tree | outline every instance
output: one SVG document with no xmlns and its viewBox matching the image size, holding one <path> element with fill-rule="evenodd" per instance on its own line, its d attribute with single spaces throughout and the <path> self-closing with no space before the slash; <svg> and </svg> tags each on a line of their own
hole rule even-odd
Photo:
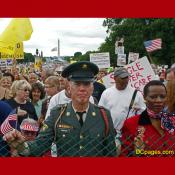
<svg viewBox="0 0 175 175">
<path fill-rule="evenodd" d="M 35 57 L 30 53 L 25 53 L 24 51 L 24 59 L 18 60 L 16 61 L 19 63 L 33 62 L 35 61 Z"/>
<path fill-rule="evenodd" d="M 151 53 L 151 56 L 154 62 L 154 63 L 161 64 L 168 64 L 169 66 L 173 63 L 175 56 L 175 41 L 173 36 L 175 35 L 175 19 L 162 19 L 153 18 L 149 19 L 145 18 L 138 19 L 112 18 L 106 18 L 103 23 L 103 27 L 107 27 L 107 31 L 108 35 L 105 40 L 105 42 L 100 45 L 99 50 L 101 52 L 110 52 L 110 56 L 111 62 L 112 65 L 116 65 L 117 57 L 115 53 L 115 43 L 117 38 L 124 38 L 124 42 L 125 52 L 127 54 L 130 52 L 138 52 L 140 55 L 140 57 L 147 55 L 145 56 L 149 55 L 148 54 L 145 49 L 144 45 L 144 41 L 151 40 L 158 38 L 161 38 L 163 43 L 162 45 L 162 49 L 160 50 L 155 51 Z"/>
</svg>

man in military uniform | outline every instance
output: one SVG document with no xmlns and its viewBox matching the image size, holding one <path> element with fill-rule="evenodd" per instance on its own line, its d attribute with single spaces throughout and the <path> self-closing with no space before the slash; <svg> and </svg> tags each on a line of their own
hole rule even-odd
<svg viewBox="0 0 175 175">
<path fill-rule="evenodd" d="M 94 77 L 99 71 L 98 67 L 94 64 L 86 61 L 82 61 L 70 65 L 62 71 L 62 76 L 68 79 L 70 84 L 70 90 L 72 102 L 52 109 L 50 115 L 46 120 L 37 138 L 33 141 L 23 142 L 23 139 L 18 131 L 14 131 L 4 136 L 4 138 L 12 147 L 16 147 L 20 153 L 26 156 L 40 156 L 50 148 L 52 142 L 55 142 L 57 147 L 57 156 L 116 156 L 115 133 L 111 116 L 109 111 L 90 103 L 89 99 L 93 92 L 93 85 Z M 20 145 L 17 143 L 23 143 Z"/>
</svg>

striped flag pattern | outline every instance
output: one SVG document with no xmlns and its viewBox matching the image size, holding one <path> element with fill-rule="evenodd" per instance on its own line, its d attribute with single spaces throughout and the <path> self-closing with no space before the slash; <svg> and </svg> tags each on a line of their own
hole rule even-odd
<svg viewBox="0 0 175 175">
<path fill-rule="evenodd" d="M 21 124 L 20 126 L 20 130 L 31 131 L 33 131 L 38 132 L 39 128 L 38 122 L 30 118 L 26 118 L 28 119 L 24 119 Z"/>
<path fill-rule="evenodd" d="M 162 41 L 160 38 L 157 39 L 144 42 L 144 45 L 147 51 L 147 52 L 151 52 L 155 50 L 161 49 Z"/>
<path fill-rule="evenodd" d="M 51 49 L 51 51 L 57 51 L 59 49 L 57 47 L 53 47 L 55 48 Z"/>
<path fill-rule="evenodd" d="M 14 110 L 10 113 L 6 119 L 2 124 L 0 128 L 1 133 L 4 134 L 5 134 L 13 130 L 14 128 L 15 130 L 16 121 L 17 123 L 17 118 L 16 109 Z"/>
</svg>

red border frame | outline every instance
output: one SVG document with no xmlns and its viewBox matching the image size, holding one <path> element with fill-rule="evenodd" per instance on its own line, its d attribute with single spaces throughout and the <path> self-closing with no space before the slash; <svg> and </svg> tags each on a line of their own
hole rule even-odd
<svg viewBox="0 0 175 175">
<path fill-rule="evenodd" d="M 29 1 L 20 0 L 16 1 L 1 1 L 0 16 L 3 17 L 126 17 L 138 18 L 143 17 L 173 17 L 175 16 L 173 0 L 162 1 L 158 0 L 148 0 L 144 1 L 138 0 L 112 0 L 108 1 L 96 0 L 90 0 L 86 1 L 80 0 L 69 1 L 63 0 L 42 0 L 44 1 L 38 0 L 31 0 Z"/>
</svg>

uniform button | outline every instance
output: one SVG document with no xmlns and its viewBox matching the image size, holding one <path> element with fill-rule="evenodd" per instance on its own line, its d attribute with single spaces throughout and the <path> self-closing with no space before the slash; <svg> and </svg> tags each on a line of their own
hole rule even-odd
<svg viewBox="0 0 175 175">
<path fill-rule="evenodd" d="M 65 137 L 67 135 L 63 134 L 62 137 Z"/>
<path fill-rule="evenodd" d="M 80 135 L 80 139 L 83 139 L 83 135 Z"/>
<path fill-rule="evenodd" d="M 97 134 L 97 137 L 100 137 L 100 134 Z"/>
<path fill-rule="evenodd" d="M 80 145 L 80 149 L 83 149 L 83 147 L 84 146 Z"/>
</svg>

